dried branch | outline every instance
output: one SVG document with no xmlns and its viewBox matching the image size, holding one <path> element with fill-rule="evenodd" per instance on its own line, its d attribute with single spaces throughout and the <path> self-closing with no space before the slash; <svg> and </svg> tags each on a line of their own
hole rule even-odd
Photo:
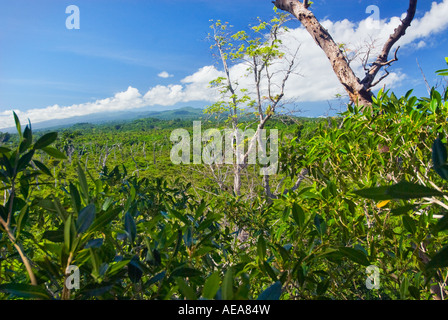
<svg viewBox="0 0 448 320">
<path fill-rule="evenodd" d="M 401 24 L 396 28 L 384 45 L 382 50 L 377 59 L 368 72 L 365 77 L 361 82 L 366 88 L 371 88 L 375 78 L 378 73 L 383 66 L 388 65 L 393 62 L 398 60 L 396 54 L 398 50 L 396 50 L 394 59 L 388 61 L 388 56 L 390 51 L 397 41 L 403 36 L 404 36 L 407 29 L 411 24 L 416 12 L 417 0 L 410 0 L 409 5 L 405 19 L 401 20 Z"/>
</svg>

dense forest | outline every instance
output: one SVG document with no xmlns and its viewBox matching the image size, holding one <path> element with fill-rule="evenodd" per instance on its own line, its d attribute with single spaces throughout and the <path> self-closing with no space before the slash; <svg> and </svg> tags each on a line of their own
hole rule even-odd
<svg viewBox="0 0 448 320">
<path fill-rule="evenodd" d="M 220 78 L 210 84 L 224 96 L 219 102 L 207 108 L 199 119 L 185 119 L 180 115 L 167 119 L 150 118 L 101 124 L 79 124 L 54 131 L 32 130 L 32 123 L 25 124 L 14 114 L 17 132 L 12 134 L 3 133 L 0 138 L 0 174 L 3 196 L 0 206 L 0 299 L 186 300 L 291 300 L 314 299 L 348 300 L 447 299 L 448 259 L 448 196 L 446 185 L 448 179 L 447 130 L 448 103 L 447 70 L 441 60 L 440 85 L 432 88 L 428 96 L 416 97 L 411 89 L 402 97 L 384 89 L 372 95 L 369 106 L 348 103 L 345 111 L 334 117 L 304 118 L 280 112 L 284 86 L 276 86 L 282 91 L 254 98 L 246 91 L 234 88 L 228 79 Z M 172 140 L 172 131 L 181 129 L 193 134 L 193 121 L 202 121 L 202 130 L 211 129 L 221 132 L 227 129 L 249 128 L 278 132 L 278 171 L 272 175 L 259 175 L 266 163 L 173 164 L 171 151 L 178 141 Z M 275 37 L 285 16 L 281 15 L 270 22 L 254 27 L 254 41 L 244 32 L 233 33 L 232 42 L 243 42 L 247 45 L 228 47 L 227 24 L 214 22 L 214 45 L 224 64 L 243 57 L 252 57 L 256 84 L 258 70 L 269 72 L 270 61 L 283 55 Z M 249 150 L 253 139 L 249 137 L 241 142 L 245 150 Z M 294 63 L 290 67 L 279 81 L 285 83 Z M 244 113 L 243 105 L 252 107 L 250 112 Z M 210 141 L 201 140 L 203 150 Z M 267 32 L 274 37 L 261 37 Z"/>
</svg>

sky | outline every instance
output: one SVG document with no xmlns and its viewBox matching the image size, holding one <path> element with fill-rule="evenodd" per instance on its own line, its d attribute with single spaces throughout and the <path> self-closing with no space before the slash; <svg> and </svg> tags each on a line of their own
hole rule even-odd
<svg viewBox="0 0 448 320">
<path fill-rule="evenodd" d="M 218 96 L 209 86 L 210 81 L 224 73 L 210 46 L 211 42 L 207 38 L 212 20 L 228 21 L 237 32 L 257 23 L 257 17 L 267 20 L 274 16 L 273 5 L 270 0 L 72 0 L 0 0 L 0 130 L 14 125 L 12 111 L 17 113 L 21 121 L 34 123 L 102 112 L 150 110 L 167 110 L 186 106 L 203 107 L 213 103 Z M 448 0 L 419 0 L 415 20 L 399 43 L 398 60 L 389 69 L 390 74 L 378 87 L 385 86 L 399 96 L 412 89 L 418 97 L 427 95 L 426 81 L 431 87 L 441 83 L 434 71 L 447 67 L 444 59 L 448 54 Z M 315 0 L 311 10 L 338 43 L 344 43 L 348 49 L 361 49 L 374 40 L 378 50 L 392 32 L 407 9 L 409 0 Z M 327 58 L 298 21 L 294 19 L 288 25 L 290 31 L 282 35 L 283 44 L 289 49 L 299 48 L 297 71 L 290 79 L 286 88 L 288 99 L 294 100 L 304 116 L 322 116 L 341 109 L 341 102 L 334 98 L 339 94 L 345 94 L 331 68 Z M 361 61 L 353 61 L 352 67 L 361 79 L 363 75 Z M 234 65 L 232 73 L 242 77 L 242 65 Z M 74 5 L 79 9 L 79 20 L 72 19 L 75 12 L 67 9 Z"/>
</svg>

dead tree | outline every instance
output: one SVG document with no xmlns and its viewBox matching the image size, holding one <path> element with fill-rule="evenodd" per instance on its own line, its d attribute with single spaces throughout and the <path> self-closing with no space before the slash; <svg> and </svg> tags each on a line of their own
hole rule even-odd
<svg viewBox="0 0 448 320">
<path fill-rule="evenodd" d="M 416 12 L 417 0 L 410 0 L 406 17 L 402 20 L 400 24 L 389 37 L 376 59 L 366 71 L 364 78 L 362 80 L 357 77 L 351 68 L 343 52 L 326 29 L 321 25 L 309 8 L 310 4 L 308 0 L 277 0 L 272 2 L 279 9 L 290 13 L 299 20 L 318 45 L 322 48 L 330 62 L 333 69 L 340 82 L 348 93 L 351 102 L 360 105 L 367 106 L 372 104 L 372 88 L 385 78 L 390 73 L 386 72 L 380 79 L 375 81 L 375 79 L 381 69 L 390 65 L 397 60 L 397 49 L 392 59 L 389 58 L 390 51 L 399 39 L 404 36 L 407 29 L 411 24 Z"/>
</svg>

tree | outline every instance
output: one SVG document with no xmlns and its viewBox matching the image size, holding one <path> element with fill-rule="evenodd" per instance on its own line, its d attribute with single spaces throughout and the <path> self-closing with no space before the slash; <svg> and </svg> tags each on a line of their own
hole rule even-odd
<svg viewBox="0 0 448 320">
<path fill-rule="evenodd" d="M 322 49 L 328 58 L 337 77 L 347 92 L 352 103 L 366 106 L 370 106 L 372 102 L 372 88 L 376 85 L 388 75 L 388 72 L 377 81 L 375 79 L 381 69 L 386 66 L 390 66 L 393 62 L 397 61 L 397 53 L 398 49 L 395 51 L 394 58 L 389 59 L 389 54 L 392 48 L 405 33 L 414 18 L 417 5 L 417 0 L 410 0 L 406 16 L 384 44 L 382 50 L 376 59 L 366 71 L 364 78 L 362 80 L 357 77 L 349 65 L 349 63 L 341 49 L 329 33 L 319 22 L 310 9 L 311 2 L 307 0 L 301 2 L 297 0 L 277 0 L 273 2 L 277 8 L 289 12 L 299 20 L 316 42 Z"/>
<path fill-rule="evenodd" d="M 235 140 L 234 147 L 237 160 L 234 164 L 234 178 L 233 189 L 235 194 L 240 195 L 242 182 L 241 178 L 242 172 L 247 166 L 249 157 L 255 149 L 258 141 L 258 146 L 263 148 L 262 137 L 262 131 L 267 123 L 284 104 L 284 96 L 285 86 L 290 76 L 297 64 L 296 58 L 298 53 L 298 49 L 290 53 L 283 52 L 281 47 L 282 43 L 279 37 L 281 33 L 288 30 L 283 26 L 288 19 L 286 14 L 278 13 L 271 21 L 265 22 L 260 20 L 258 25 L 252 27 L 250 31 L 240 31 L 231 35 L 228 30 L 228 24 L 217 21 L 211 27 L 213 31 L 212 39 L 214 43 L 211 48 L 216 48 L 224 71 L 224 76 L 211 81 L 211 86 L 217 89 L 221 98 L 215 103 L 207 108 L 206 113 L 228 113 L 228 121 L 234 134 L 241 126 L 240 119 L 245 113 L 255 117 L 257 125 L 255 133 L 247 142 L 247 151 L 240 155 L 237 150 L 245 143 L 235 134 Z M 263 174 L 263 186 L 267 195 L 271 196 L 268 174 Z M 235 65 L 245 68 L 245 74 L 241 76 L 239 68 L 231 69 Z M 265 155 L 267 150 L 262 149 L 261 153 Z"/>
</svg>

